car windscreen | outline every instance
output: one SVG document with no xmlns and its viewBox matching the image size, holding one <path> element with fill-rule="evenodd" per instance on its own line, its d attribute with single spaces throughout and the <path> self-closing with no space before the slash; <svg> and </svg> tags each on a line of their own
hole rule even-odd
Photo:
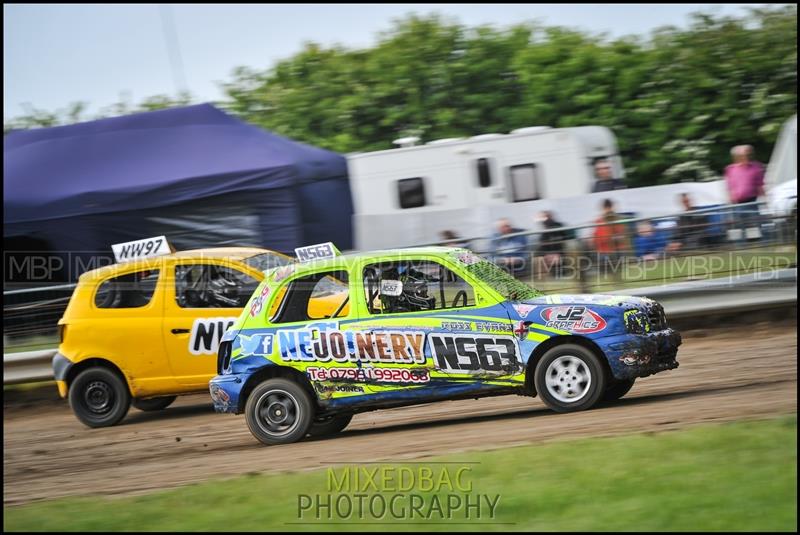
<svg viewBox="0 0 800 535">
<path fill-rule="evenodd" d="M 475 255 L 475 259 L 481 259 L 465 266 L 465 269 L 506 298 L 511 301 L 519 301 L 536 298 L 545 294 L 515 278 L 494 263 Z"/>
<path fill-rule="evenodd" d="M 244 262 L 250 266 L 263 272 L 267 271 L 274 268 L 284 266 L 292 263 L 292 259 L 273 253 L 264 253 L 255 255 L 245 259 Z"/>
</svg>

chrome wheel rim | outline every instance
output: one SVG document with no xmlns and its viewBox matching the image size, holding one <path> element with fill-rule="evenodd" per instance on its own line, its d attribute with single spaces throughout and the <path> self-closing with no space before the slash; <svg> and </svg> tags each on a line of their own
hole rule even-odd
<svg viewBox="0 0 800 535">
<path fill-rule="evenodd" d="M 546 386 L 549 394 L 557 400 L 563 403 L 574 403 L 579 401 L 587 395 L 592 383 L 591 371 L 586 363 L 578 357 L 571 355 L 562 355 L 551 362 L 546 371 Z"/>
</svg>

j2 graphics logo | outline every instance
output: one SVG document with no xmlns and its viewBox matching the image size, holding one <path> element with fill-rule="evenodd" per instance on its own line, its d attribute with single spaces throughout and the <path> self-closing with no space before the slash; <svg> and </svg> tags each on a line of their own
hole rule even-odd
<svg viewBox="0 0 800 535">
<path fill-rule="evenodd" d="M 546 322 L 547 327 L 559 329 L 577 333 L 587 334 L 597 332 L 603 330 L 607 324 L 605 320 L 598 314 L 592 310 L 584 306 L 573 305 L 569 306 L 548 307 L 542 310 L 541 315 L 542 319 Z"/>
</svg>

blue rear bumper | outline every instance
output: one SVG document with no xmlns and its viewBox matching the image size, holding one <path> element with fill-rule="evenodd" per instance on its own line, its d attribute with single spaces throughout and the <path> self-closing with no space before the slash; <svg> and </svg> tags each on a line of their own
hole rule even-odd
<svg viewBox="0 0 800 535">
<path fill-rule="evenodd" d="M 240 397 L 247 378 L 238 374 L 231 375 L 217 375 L 209 382 L 209 388 L 215 411 L 223 413 L 239 414 Z"/>
</svg>

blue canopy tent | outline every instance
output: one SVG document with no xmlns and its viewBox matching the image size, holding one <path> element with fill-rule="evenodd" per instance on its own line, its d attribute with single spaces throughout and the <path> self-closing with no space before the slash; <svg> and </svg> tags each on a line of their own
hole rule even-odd
<svg viewBox="0 0 800 535">
<path fill-rule="evenodd" d="M 7 250 L 60 253 L 69 265 L 60 280 L 74 280 L 86 266 L 86 257 L 110 253 L 110 244 L 163 234 L 178 249 L 228 245 L 255 245 L 288 252 L 301 245 L 332 240 L 341 249 L 352 248 L 351 216 L 353 211 L 344 156 L 297 142 L 244 123 L 209 104 L 203 104 L 99 120 L 67 126 L 10 132 L 4 138 L 4 244 Z M 83 265 L 75 266 L 78 257 L 83 257 Z"/>
</svg>

